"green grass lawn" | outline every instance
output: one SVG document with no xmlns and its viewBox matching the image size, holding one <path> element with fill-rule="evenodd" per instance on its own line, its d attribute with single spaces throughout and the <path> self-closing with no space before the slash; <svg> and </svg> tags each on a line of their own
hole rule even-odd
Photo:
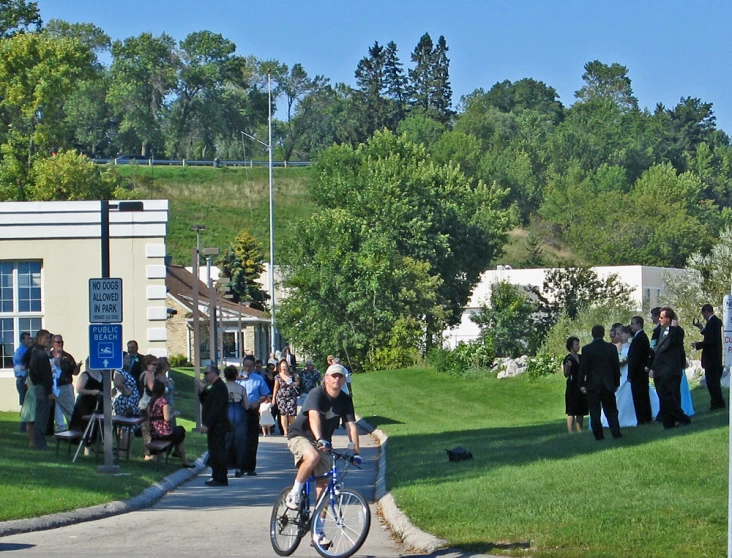
<svg viewBox="0 0 732 558">
<path fill-rule="evenodd" d="M 264 247 L 265 257 L 268 261 L 269 247 L 269 195 L 268 172 L 267 168 L 248 168 L 244 167 L 216 169 L 209 167 L 155 167 L 127 165 L 117 167 L 121 175 L 145 198 L 170 200 L 170 209 L 167 246 L 175 264 L 190 266 L 191 252 L 195 246 L 196 236 L 189 226 L 196 224 L 207 225 L 202 239 L 203 247 L 218 247 L 223 250 L 243 228 L 248 228 Z M 275 245 L 279 246 L 292 221 L 307 218 L 314 209 L 307 196 L 305 182 L 310 172 L 310 168 L 276 168 L 273 173 L 275 196 Z"/>
<path fill-rule="evenodd" d="M 180 460 L 171 457 L 168 466 L 163 461 L 157 469 L 155 463 L 142 461 L 142 438 L 134 439 L 132 456 L 129 463 L 123 458 L 120 464 L 122 475 L 115 476 L 98 473 L 94 455 L 85 458 L 81 453 L 75 464 L 71 462 L 76 446 L 72 448 L 72 456 L 66 455 L 66 444 L 62 444 L 59 457 L 55 457 L 55 439 L 48 437 L 50 451 L 44 452 L 27 448 L 27 434 L 18 432 L 18 413 L 0 413 L 0 439 L 2 443 L 0 454 L 0 521 L 33 517 L 126 499 L 139 494 L 149 486 L 180 468 Z M 172 376 L 176 383 L 176 408 L 183 413 L 177 422 L 188 430 L 186 438 L 186 449 L 190 459 L 196 458 L 206 451 L 206 436 L 191 431 L 196 424 L 190 420 L 193 416 L 193 378 L 189 370 L 182 372 L 173 371 Z"/>
<path fill-rule="evenodd" d="M 707 412 L 709 398 L 705 389 L 693 390 L 697 412 L 690 427 L 664 431 L 660 424 L 623 429 L 624 439 L 596 442 L 589 432 L 567 435 L 564 414 L 564 379 L 558 376 L 532 380 L 528 378 L 461 380 L 423 368 L 355 375 L 354 389 L 357 414 L 388 433 L 387 484 L 401 509 L 421 528 L 465 550 L 519 556 L 570 558 L 615 557 L 726 557 L 728 466 L 728 414 Z M 474 460 L 450 464 L 444 450 L 458 445 L 471 450 Z"/>
</svg>

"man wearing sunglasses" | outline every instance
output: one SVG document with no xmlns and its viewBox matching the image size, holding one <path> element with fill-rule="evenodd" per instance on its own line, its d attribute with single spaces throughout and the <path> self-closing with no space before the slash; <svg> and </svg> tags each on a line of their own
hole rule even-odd
<svg viewBox="0 0 732 558">
<path fill-rule="evenodd" d="M 354 451 L 357 456 L 360 452 L 359 441 L 352 399 L 341 390 L 346 382 L 346 370 L 339 364 L 332 364 L 325 372 L 323 384 L 310 391 L 301 410 L 294 423 L 290 426 L 288 434 L 288 448 L 294 456 L 294 460 L 298 469 L 293 487 L 287 498 L 286 505 L 292 509 L 298 509 L 300 502 L 300 494 L 305 483 L 310 476 L 318 476 L 327 473 L 331 467 L 331 460 L 328 454 L 331 446 L 331 439 L 343 416 L 346 423 L 350 440 L 354 443 Z M 316 486 L 318 496 L 327 483 L 327 478 Z"/>
</svg>

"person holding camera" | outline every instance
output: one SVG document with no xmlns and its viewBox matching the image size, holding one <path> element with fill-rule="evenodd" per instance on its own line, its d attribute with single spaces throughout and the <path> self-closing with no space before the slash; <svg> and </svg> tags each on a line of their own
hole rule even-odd
<svg viewBox="0 0 732 558">
<path fill-rule="evenodd" d="M 356 456 L 360 453 L 359 441 L 352 398 L 341 391 L 346 381 L 346 370 L 339 364 L 332 364 L 326 371 L 323 384 L 309 392 L 301 411 L 289 429 L 288 440 L 288 448 L 294 457 L 295 464 L 298 468 L 295 481 L 286 501 L 287 508 L 296 509 L 300 506 L 300 494 L 305 483 L 310 476 L 327 474 L 331 467 L 330 450 L 332 436 L 343 417 L 346 423 L 350 439 L 353 443 Z M 327 478 L 316 485 L 316 492 L 318 497 L 327 483 Z"/>
<path fill-rule="evenodd" d="M 69 430 L 85 431 L 86 423 L 82 417 L 90 415 L 96 410 L 102 408 L 101 403 L 103 395 L 103 383 L 102 371 L 89 369 L 89 359 L 86 360 L 87 369 L 79 375 L 76 384 L 77 397 L 69 424 Z M 95 441 L 98 434 L 94 428 L 93 433 L 93 439 L 86 440 L 87 445 L 91 445 Z"/>
</svg>

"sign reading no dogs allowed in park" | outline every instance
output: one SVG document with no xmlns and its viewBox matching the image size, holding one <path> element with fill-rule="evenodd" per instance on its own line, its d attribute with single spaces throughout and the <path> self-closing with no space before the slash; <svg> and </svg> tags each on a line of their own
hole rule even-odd
<svg viewBox="0 0 732 558">
<path fill-rule="evenodd" d="M 122 322 L 122 278 L 99 278 L 99 279 L 89 279 L 89 323 L 104 323 L 109 324 Z"/>
</svg>

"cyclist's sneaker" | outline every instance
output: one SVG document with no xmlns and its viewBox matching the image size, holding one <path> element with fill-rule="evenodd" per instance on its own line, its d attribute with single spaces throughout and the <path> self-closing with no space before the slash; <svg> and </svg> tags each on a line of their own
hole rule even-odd
<svg viewBox="0 0 732 558">
<path fill-rule="evenodd" d="M 292 510 L 297 510 L 300 506 L 301 499 L 299 493 L 294 493 L 290 492 L 286 498 L 286 507 Z"/>
<path fill-rule="evenodd" d="M 324 549 L 328 549 L 332 545 L 332 541 L 322 532 L 318 532 L 313 538 L 313 542 L 319 546 Z"/>
</svg>

